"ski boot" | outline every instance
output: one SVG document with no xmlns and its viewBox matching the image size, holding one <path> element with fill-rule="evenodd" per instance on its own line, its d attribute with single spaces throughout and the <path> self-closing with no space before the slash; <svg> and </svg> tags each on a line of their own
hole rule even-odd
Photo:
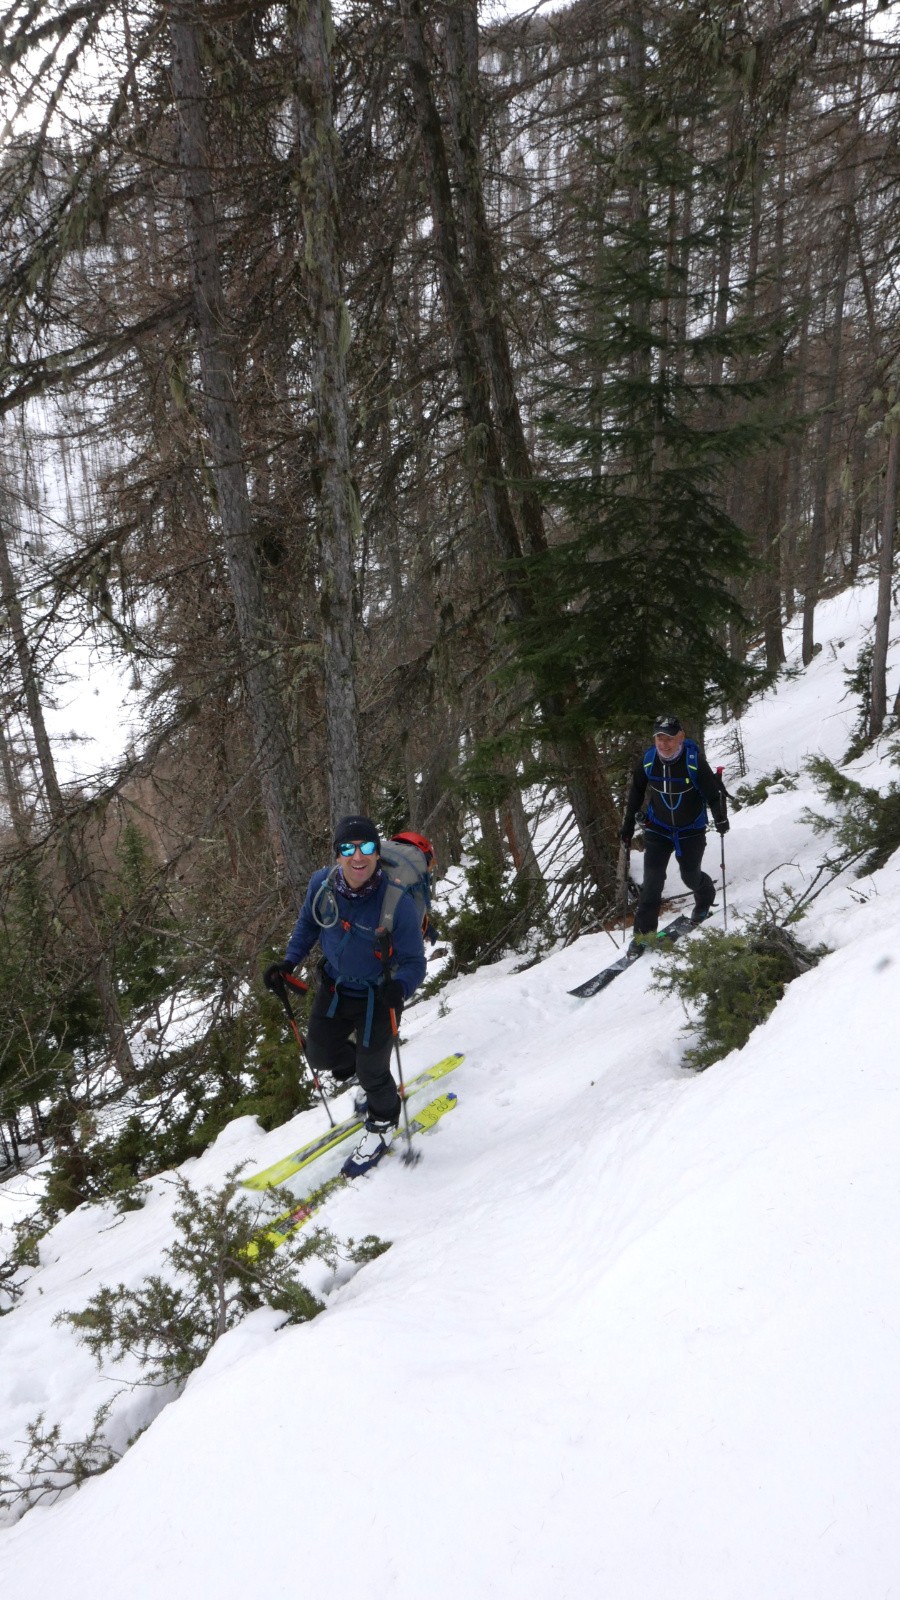
<svg viewBox="0 0 900 1600">
<path fill-rule="evenodd" d="M 363 1136 L 341 1168 L 341 1173 L 347 1178 L 355 1178 L 371 1170 L 388 1152 L 397 1130 L 392 1122 L 379 1122 L 371 1119 L 366 1123 Z"/>
</svg>

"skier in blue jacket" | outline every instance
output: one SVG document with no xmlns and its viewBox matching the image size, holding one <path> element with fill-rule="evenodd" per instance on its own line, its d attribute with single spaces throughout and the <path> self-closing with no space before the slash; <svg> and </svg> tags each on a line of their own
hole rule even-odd
<svg viewBox="0 0 900 1600">
<path fill-rule="evenodd" d="M 388 884 L 380 863 L 381 840 L 374 822 L 365 816 L 352 816 L 341 819 L 334 834 L 335 866 L 314 872 L 283 961 L 272 965 L 264 973 L 265 986 L 277 992 L 286 975 L 305 960 L 317 942 L 321 949 L 320 976 L 306 1033 L 307 1056 L 318 1078 L 328 1072 L 336 1085 L 357 1077 L 368 1101 L 364 1135 L 343 1168 L 351 1177 L 368 1170 L 386 1153 L 398 1127 L 402 1101 L 390 1070 L 392 1039 L 391 1010 L 398 1020 L 403 1007 L 425 976 L 426 964 L 420 919 L 412 899 L 403 895 L 396 905 L 389 934 L 382 926 L 382 911 Z"/>
<path fill-rule="evenodd" d="M 710 813 L 719 834 L 729 830 L 725 790 L 720 777 L 713 773 L 697 743 L 687 738 L 679 717 L 667 713 L 656 718 L 653 730 L 654 742 L 634 770 L 627 799 L 621 837 L 626 846 L 631 845 L 637 813 L 643 808 L 644 872 L 639 904 L 634 919 L 635 940 L 647 939 L 657 928 L 668 862 L 674 851 L 682 880 L 696 898 L 690 921 L 698 924 L 708 915 L 716 896 L 715 883 L 701 868 Z"/>
</svg>

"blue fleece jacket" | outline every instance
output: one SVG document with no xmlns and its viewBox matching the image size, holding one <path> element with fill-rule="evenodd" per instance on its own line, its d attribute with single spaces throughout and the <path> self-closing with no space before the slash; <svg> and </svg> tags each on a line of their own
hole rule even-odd
<svg viewBox="0 0 900 1600">
<path fill-rule="evenodd" d="M 375 953 L 374 940 L 379 926 L 387 883 L 386 878 L 375 894 L 363 900 L 354 900 L 340 893 L 332 886 L 340 918 L 333 928 L 321 928 L 313 916 L 313 903 L 329 874 L 330 868 L 322 868 L 312 876 L 304 903 L 287 946 L 286 959 L 296 965 L 307 957 L 318 940 L 325 959 L 325 969 L 332 981 L 340 978 L 342 988 L 364 992 L 368 986 L 390 976 L 398 977 L 408 999 L 423 980 L 426 970 L 423 936 L 417 912 L 409 896 L 402 896 L 395 911 L 392 940 L 394 952 L 388 973 Z"/>
</svg>

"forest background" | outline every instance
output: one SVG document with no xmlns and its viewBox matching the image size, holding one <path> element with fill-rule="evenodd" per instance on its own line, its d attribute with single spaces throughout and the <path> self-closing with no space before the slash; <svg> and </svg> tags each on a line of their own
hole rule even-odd
<svg viewBox="0 0 900 1600">
<path fill-rule="evenodd" d="M 2 17 L 7 122 L 0 165 L 0 661 L 0 1165 L 52 1148 L 47 1215 L 117 1191 L 203 1147 L 232 1115 L 251 1110 L 269 1128 L 308 1102 L 294 1046 L 258 975 L 282 947 L 310 872 L 328 858 L 334 815 L 357 810 L 431 836 L 443 867 L 468 860 L 469 902 L 446 928 L 456 969 L 513 948 L 529 955 L 618 916 L 619 819 L 628 772 L 658 711 L 675 708 L 695 735 L 783 669 L 783 626 L 802 614 L 804 663 L 813 659 L 816 600 L 877 566 L 879 614 L 854 676 L 864 742 L 897 719 L 885 693 L 898 477 L 900 44 L 869 0 L 731 4 L 589 1 L 480 22 L 474 0 L 256 3 L 15 3 Z M 47 726 L 77 643 L 128 673 L 135 720 L 121 758 L 73 781 Z M 539 865 L 529 844 L 538 813 L 559 815 L 557 846 Z"/>
</svg>

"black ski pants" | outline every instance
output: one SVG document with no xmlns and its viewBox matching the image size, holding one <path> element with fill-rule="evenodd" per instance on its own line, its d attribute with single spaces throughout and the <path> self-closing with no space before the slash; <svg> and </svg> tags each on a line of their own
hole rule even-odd
<svg viewBox="0 0 900 1600">
<path fill-rule="evenodd" d="M 638 908 L 634 920 L 634 935 L 656 931 L 668 865 L 675 846 L 673 837 L 644 829 L 644 872 Z M 715 901 L 716 889 L 713 880 L 700 869 L 706 842 L 705 829 L 681 835 L 678 862 L 681 877 L 685 885 L 694 892 L 697 909 L 707 910 Z"/>
<path fill-rule="evenodd" d="M 368 996 L 340 991 L 334 1016 L 328 1017 L 334 993 L 332 982 L 323 975 L 316 992 L 306 1034 L 307 1055 L 314 1072 L 331 1071 L 337 1080 L 347 1080 L 356 1074 L 368 1100 L 368 1115 L 371 1120 L 398 1123 L 401 1109 L 400 1097 L 390 1070 L 392 1036 L 389 1009 L 376 996 L 368 1046 L 363 1047 Z"/>
</svg>

